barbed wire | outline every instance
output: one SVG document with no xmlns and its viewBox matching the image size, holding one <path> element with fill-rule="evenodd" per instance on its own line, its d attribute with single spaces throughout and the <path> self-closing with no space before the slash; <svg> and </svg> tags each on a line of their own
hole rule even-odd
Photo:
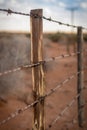
<svg viewBox="0 0 87 130">
<path fill-rule="evenodd" d="M 50 129 L 62 116 L 63 116 L 66 111 L 70 108 L 80 95 L 80 94 L 81 93 L 77 94 L 69 104 L 67 104 L 67 105 L 63 110 L 63 111 L 58 114 L 58 115 L 52 122 L 49 126 Z M 72 119 L 72 124 L 74 124 L 79 121 L 75 121 L 77 120 L 75 118 L 73 121 Z M 83 107 L 86 105 L 87 105 L 87 101 L 84 101 L 86 102 L 82 104 L 82 108 Z M 83 89 L 87 89 L 87 86 L 86 86 L 84 87 L 83 88 Z M 85 122 L 85 121 L 84 120 L 84 122 Z M 47 128 L 47 130 L 48 130 L 48 129 Z"/>
<path fill-rule="evenodd" d="M 10 114 L 10 116 L 8 116 L 8 118 L 0 122 L 0 125 L 4 124 L 10 120 L 14 118 L 28 109 L 32 107 L 36 104 L 42 100 L 43 100 L 47 97 L 54 93 L 55 91 L 61 87 L 66 83 L 72 79 L 80 73 L 82 73 L 80 72 L 82 71 L 78 72 L 67 78 L 60 83 L 54 88 L 52 89 L 46 94 L 42 97 L 40 97 L 40 98 L 29 105 L 26 106 L 26 107 L 19 109 L 15 112 Z M 15 72 L 23 69 L 24 68 L 30 68 L 35 67 L 39 65 L 47 62 L 52 61 L 59 59 L 61 59 L 67 57 L 74 56 L 82 52 L 77 52 L 75 53 L 67 54 L 63 55 L 65 54 L 56 57 L 52 57 L 45 60 L 46 61 L 41 61 L 35 64 L 26 65 L 16 68 L 15 69 L 6 71 L 2 73 L 0 73 L 0 76 L 5 75 L 9 73 Z M 29 16 L 37 18 L 42 18 L 51 22 L 58 23 L 56 24 L 68 26 L 70 27 L 77 28 L 79 27 L 74 25 L 64 23 L 53 19 L 51 18 L 52 17 L 48 18 L 44 16 L 41 16 L 43 17 L 36 15 L 38 14 L 28 14 L 20 12 L 13 11 L 9 9 L 8 10 L 6 9 L 0 9 L 0 11 L 3 11 L 8 13 L 9 14 L 13 14 L 11 13 L 16 14 L 22 15 Z M 73 99 L 64 109 L 57 117 L 49 126 L 50 129 L 64 114 L 73 104 L 77 99 L 80 95 L 79 93 L 78 95 L 76 95 Z M 83 27 L 82 28 L 82 29 L 86 29 L 87 31 L 87 28 Z M 85 103 L 86 105 L 87 103 L 87 102 Z M 87 51 L 86 49 L 85 51 Z"/>
<path fill-rule="evenodd" d="M 5 72 L 0 72 L 0 76 L 6 75 L 10 73 L 19 71 L 25 69 L 35 67 L 41 65 L 39 64 L 43 64 L 43 60 L 42 62 L 37 62 L 39 63 L 25 65 L 15 68 L 11 70 L 3 71 Z"/>
<path fill-rule="evenodd" d="M 54 93 L 65 84 L 75 77 L 82 72 L 80 71 L 81 72 L 77 72 L 73 74 L 64 80 L 59 83 L 56 87 L 52 89 L 46 94 L 42 97 L 41 97 L 32 103 L 23 108 L 21 108 L 17 110 L 15 111 L 17 112 L 12 113 L 12 114 L 2 121 L 1 120 L 0 125 L 4 124 L 10 120 L 14 118 L 28 109 L 32 107 L 39 102 L 43 100 Z"/>
<path fill-rule="evenodd" d="M 76 112 L 75 111 L 75 115 L 74 118 L 66 123 L 67 128 L 69 128 L 67 127 L 78 123 L 78 118 L 77 120 L 78 116 Z M 84 106 L 84 108 L 86 104 L 87 106 L 87 101 L 85 101 Z M 83 123 L 86 124 L 87 120 L 84 120 Z"/>
<path fill-rule="evenodd" d="M 74 118 L 73 119 L 69 121 L 64 125 L 67 126 L 68 130 L 70 128 L 68 127 L 72 125 L 73 126 L 78 123 L 78 119 Z"/>
<path fill-rule="evenodd" d="M 14 118 L 28 109 L 32 107 L 40 101 L 38 100 L 35 101 L 29 105 L 23 108 L 17 110 L 13 113 L 10 114 L 7 118 L 0 122 L 0 125 L 4 124 L 10 120 Z"/>
<path fill-rule="evenodd" d="M 72 120 L 68 122 L 68 124 L 72 124 L 73 125 L 78 123 L 78 119 L 75 118 L 73 119 Z M 86 123 L 87 121 L 87 120 L 83 120 L 85 121 L 82 123 Z"/>
<path fill-rule="evenodd" d="M 24 68 L 30 68 L 38 66 L 38 65 L 46 63 L 52 61 L 59 60 L 65 58 L 74 56 L 80 54 L 80 52 L 75 52 L 77 53 L 70 53 L 72 54 L 68 53 L 70 54 L 65 54 L 64 56 L 64 54 L 54 57 L 46 58 L 46 59 L 42 61 L 38 61 L 40 62 L 34 64 L 30 64 L 22 66 L 12 69 L 8 70 L 4 72 L 0 72 L 0 76 L 6 75 L 10 73 L 11 73 L 22 70 Z"/>
<path fill-rule="evenodd" d="M 49 91 L 46 95 L 47 96 L 49 96 L 55 92 L 65 84 L 75 77 L 79 74 L 81 73 L 81 71 L 76 73 L 75 73 L 64 80 L 60 82 L 57 86 Z"/>
<path fill-rule="evenodd" d="M 50 17 L 48 17 L 48 18 L 44 16 L 40 16 L 36 14 L 31 13 L 33 14 L 29 14 L 21 12 L 14 11 L 10 9 L 1 9 L 0 7 L 0 11 L 3 11 L 8 13 L 9 14 L 17 14 L 21 15 L 34 17 L 37 18 L 42 18 L 48 21 L 56 23 L 60 25 L 68 26 L 69 27 L 78 28 L 78 26 L 69 24 L 68 23 L 64 23 L 57 20 L 55 20 Z M 81 28 L 87 30 L 87 28 L 83 27 Z"/>
<path fill-rule="evenodd" d="M 8 70 L 4 72 L 0 72 L 0 76 L 6 75 L 10 73 L 22 70 L 24 68 L 30 68 L 35 67 L 41 64 L 48 63 L 46 62 L 54 61 L 62 59 L 69 57 L 75 56 L 81 53 L 82 52 L 74 52 L 76 53 L 63 54 L 62 54 L 58 56 L 47 58 L 45 60 L 41 61 L 37 62 L 39 63 L 25 65 L 12 69 Z M 86 66 L 85 68 L 87 68 Z M 85 48 L 85 50 L 86 50 L 86 49 Z"/>
<path fill-rule="evenodd" d="M 49 128 L 47 130 L 53 126 L 64 114 L 74 103 L 80 95 L 81 94 L 77 94 L 70 103 L 66 105 L 66 106 L 58 115 L 52 122 L 49 126 Z"/>
<path fill-rule="evenodd" d="M 26 13 L 14 11 L 10 9 L 1 9 L 0 7 L 0 11 L 7 12 L 7 14 L 17 14 L 26 16 L 30 16 L 31 15 Z"/>
<path fill-rule="evenodd" d="M 81 53 L 82 52 L 74 52 L 76 53 L 63 54 L 60 55 L 55 57 L 52 57 L 45 59 L 45 62 L 48 62 L 58 60 L 69 57 L 72 57 L 77 55 Z"/>
<path fill-rule="evenodd" d="M 76 118 L 71 119 L 73 120 L 67 121 L 67 124 L 66 122 L 64 126 L 66 126 L 66 127 L 68 130 L 70 126 L 70 129 L 72 125 L 72 129 L 76 123 L 77 124 L 78 124 L 78 120 L 76 116 L 74 117 Z M 64 127 L 63 127 L 63 128 L 64 128 Z"/>
</svg>

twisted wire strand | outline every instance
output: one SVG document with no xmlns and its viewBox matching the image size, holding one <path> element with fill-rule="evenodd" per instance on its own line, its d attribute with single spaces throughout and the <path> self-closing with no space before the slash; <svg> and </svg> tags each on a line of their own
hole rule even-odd
<svg viewBox="0 0 87 130">
<path fill-rule="evenodd" d="M 81 53 L 82 52 L 76 52 L 74 53 L 64 54 L 54 57 L 52 57 L 45 59 L 45 62 L 48 62 L 58 60 L 63 59 L 68 57 L 72 57 L 77 55 Z"/>
<path fill-rule="evenodd" d="M 18 67 L 11 70 L 8 70 L 4 72 L 0 72 L 0 76 L 6 75 L 10 73 L 16 72 L 24 69 L 31 68 L 38 66 L 41 64 L 43 64 L 43 60 L 42 62 L 39 62 L 34 64 L 30 64 Z"/>
<path fill-rule="evenodd" d="M 32 107 L 39 102 L 43 100 L 54 93 L 61 87 L 75 77 L 82 72 L 77 72 L 75 73 L 74 74 L 70 76 L 66 79 L 59 83 L 56 87 L 52 89 L 46 94 L 42 97 L 41 97 L 37 100 L 23 108 L 21 108 L 17 110 L 5 119 L 0 122 L 0 125 L 7 123 L 8 121 L 14 118 L 25 111 Z"/>
<path fill-rule="evenodd" d="M 10 9 L 1 9 L 0 7 L 0 11 L 7 12 L 9 14 L 17 14 L 26 16 L 30 16 L 31 15 L 26 13 L 14 11 Z"/>
<path fill-rule="evenodd" d="M 66 122 L 64 126 L 67 126 L 68 130 L 70 128 L 68 127 L 72 125 L 73 126 L 78 123 L 78 119 L 76 111 L 75 113 L 75 117 L 74 115 L 73 119 L 71 119 L 71 120 Z M 84 105 L 83 103 L 84 107 L 87 105 L 87 101 L 85 101 Z M 83 89 L 84 91 L 87 87 L 87 86 L 84 86 Z M 83 120 L 85 121 L 82 123 L 86 124 L 87 120 Z M 78 114 L 78 116 L 79 116 L 79 115 Z"/>
<path fill-rule="evenodd" d="M 56 92 L 59 88 L 63 87 L 63 85 L 67 83 L 74 78 L 79 74 L 81 73 L 81 71 L 76 73 L 75 73 L 62 81 L 54 88 L 49 91 L 45 96 L 47 97 Z"/>
<path fill-rule="evenodd" d="M 0 11 L 3 11 L 8 13 L 9 14 L 17 14 L 21 15 L 34 17 L 37 18 L 42 18 L 48 21 L 56 23 L 60 25 L 68 26 L 69 27 L 78 28 L 78 26 L 69 24 L 68 23 L 64 23 L 53 19 L 51 17 L 47 18 L 48 17 L 42 16 L 43 17 L 36 15 L 38 14 L 29 14 L 21 12 L 14 11 L 10 9 L 0 9 Z M 83 27 L 81 28 L 87 30 L 87 28 Z"/>
<path fill-rule="evenodd" d="M 5 123 L 11 119 L 16 117 L 17 116 L 21 113 L 30 108 L 31 107 L 32 107 L 39 102 L 53 93 L 59 88 L 66 83 L 72 79 L 81 72 L 77 72 L 77 73 L 73 75 L 66 79 L 62 82 L 56 87 L 49 92 L 44 96 L 37 100 L 32 103 L 24 108 L 18 110 L 14 113 L 10 114 L 12 115 L 10 116 L 5 120 L 4 119 L 1 123 L 0 121 L 0 125 Z M 78 28 L 78 26 L 68 24 L 60 22 L 51 18 L 50 16 L 50 18 L 46 18 L 45 16 L 42 17 L 37 15 L 33 15 L 32 13 L 32 15 L 20 12 L 13 11 L 9 9 L 8 10 L 4 9 L 0 9 L 0 11 L 3 11 L 9 13 L 7 14 L 12 14 L 12 13 L 21 15 L 30 16 L 37 18 L 42 18 L 51 22 L 58 23 L 59 25 L 63 25 L 68 26 L 75 28 Z M 49 128 L 51 128 L 64 114 L 73 104 L 77 99 L 80 95 L 79 93 L 78 96 L 77 94 L 75 98 L 74 96 L 74 98 L 66 107 L 57 117 L 52 123 L 53 124 L 50 124 Z M 20 67 L 17 68 L 12 70 L 6 71 L 4 73 L 0 73 L 0 76 L 5 75 L 9 73 L 18 71 L 24 68 L 30 68 L 40 65 L 40 62 L 35 64 L 29 65 L 27 65 Z M 62 55 L 59 57 L 53 57 L 45 61 L 46 62 L 51 61 L 56 59 L 60 59 L 64 57 L 67 57 L 72 56 L 70 54 L 68 55 Z M 83 27 L 82 28 L 87 30 L 87 28 Z M 80 53 L 79 51 L 78 54 Z M 74 55 L 76 54 L 71 54 Z"/>
<path fill-rule="evenodd" d="M 78 98 L 80 95 L 80 93 L 76 95 L 70 103 L 66 105 L 66 106 L 58 115 L 49 126 L 50 129 L 54 124 L 55 126 L 55 124 L 65 113 L 74 103 Z M 78 120 L 75 119 L 70 122 L 73 124 L 78 123 Z M 86 102 L 82 104 L 82 106 L 83 108 L 86 104 L 87 106 L 87 101 L 84 101 Z M 82 88 L 84 89 L 83 90 L 87 88 L 86 86 Z M 84 122 L 85 122 L 85 121 L 84 120 Z M 48 130 L 48 129 L 47 128 L 47 130 Z"/>
<path fill-rule="evenodd" d="M 13 113 L 10 114 L 7 118 L 0 122 L 0 125 L 4 124 L 10 120 L 14 118 L 28 109 L 32 107 L 40 101 L 38 100 L 35 101 L 29 105 L 23 108 L 17 110 Z"/>
<path fill-rule="evenodd" d="M 70 103 L 66 105 L 66 106 L 58 115 L 49 126 L 49 128 L 47 129 L 50 129 L 54 124 L 55 126 L 55 124 L 66 112 L 74 103 L 80 95 L 81 94 L 77 94 Z"/>
<path fill-rule="evenodd" d="M 0 72 L 0 76 L 6 75 L 10 73 L 16 72 L 22 70 L 23 68 L 26 69 L 24 68 L 28 69 L 26 68 L 32 68 L 40 65 L 41 64 L 47 63 L 51 61 L 54 61 L 62 59 L 69 57 L 75 56 L 81 53 L 79 52 L 75 52 L 77 53 L 65 54 L 64 56 L 64 54 L 54 57 L 47 58 L 43 61 L 39 61 L 39 62 L 34 64 L 30 64 L 22 66 L 9 70 L 8 70 L 4 72 Z"/>
<path fill-rule="evenodd" d="M 71 124 L 72 125 L 79 123 L 78 122 L 77 115 L 75 114 L 74 118 L 71 120 L 67 122 L 69 123 L 66 123 L 67 126 Z M 84 106 L 87 105 L 87 101 L 85 101 Z M 84 120 L 84 125 L 87 121 L 87 120 Z"/>
</svg>

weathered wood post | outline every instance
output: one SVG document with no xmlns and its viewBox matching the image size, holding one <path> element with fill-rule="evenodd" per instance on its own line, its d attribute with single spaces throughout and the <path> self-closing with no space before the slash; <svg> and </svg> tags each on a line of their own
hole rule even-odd
<svg viewBox="0 0 87 130">
<path fill-rule="evenodd" d="M 78 74 L 77 83 L 77 90 L 79 95 L 80 93 L 80 96 L 78 98 L 78 116 L 79 126 L 82 127 L 83 127 L 84 117 L 84 107 L 83 103 L 84 105 L 83 94 L 83 90 L 84 84 L 83 77 L 84 73 L 83 66 L 83 38 L 82 27 L 78 27 L 77 30 L 77 52 L 80 52 L 77 57 L 77 66 L 78 72 L 82 72 Z"/>
<path fill-rule="evenodd" d="M 43 13 L 42 9 L 38 9 L 34 10 L 31 10 L 31 15 L 30 19 L 31 25 L 31 63 L 37 63 L 43 60 L 43 22 L 42 17 Z M 44 81 L 44 72 L 43 65 L 41 64 L 37 66 L 33 68 L 32 69 L 33 88 L 33 95 L 34 101 L 40 98 L 41 97 L 43 97 L 44 93 L 44 86 L 45 88 Z M 44 113 L 44 100 L 41 101 L 35 105 L 34 106 L 34 110 L 33 125 L 33 130 L 44 130 L 45 128 Z M 41 17 L 38 17 L 39 16 Z"/>
</svg>

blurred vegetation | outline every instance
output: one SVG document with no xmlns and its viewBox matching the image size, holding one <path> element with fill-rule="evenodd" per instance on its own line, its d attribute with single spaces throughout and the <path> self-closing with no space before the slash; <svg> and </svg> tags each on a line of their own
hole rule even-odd
<svg viewBox="0 0 87 130">
<path fill-rule="evenodd" d="M 30 33 L 26 33 L 25 36 L 29 38 L 30 38 Z"/>
<path fill-rule="evenodd" d="M 21 36 L 24 35 L 28 38 L 30 38 L 30 33 L 26 33 L 16 32 L 0 32 L 0 38 L 2 38 L 6 37 L 10 38 L 15 35 Z"/>
<path fill-rule="evenodd" d="M 62 38 L 63 39 L 65 36 L 66 38 L 69 42 L 71 41 L 76 42 L 77 38 L 76 34 L 74 33 L 62 33 L 59 32 L 55 33 L 49 33 L 48 32 L 47 37 L 54 42 L 60 42 Z M 87 41 L 87 34 L 84 34 L 84 41 Z"/>
<path fill-rule="evenodd" d="M 77 38 L 76 33 L 66 33 L 62 32 L 64 33 L 58 32 L 54 32 L 56 33 L 44 33 L 44 38 L 48 37 L 46 38 L 48 38 L 53 42 L 60 42 L 62 38 L 63 39 L 65 38 L 70 42 L 71 41 L 76 42 Z M 24 35 L 28 38 L 30 38 L 30 33 L 25 33 L 17 32 L 19 33 L 11 32 L 13 33 L 9 32 L 0 32 L 0 38 L 2 38 L 6 37 L 11 38 L 12 35 L 20 35 L 20 36 Z M 84 41 L 87 42 L 87 33 L 84 33 L 83 37 L 84 35 Z"/>
<path fill-rule="evenodd" d="M 87 43 L 87 34 L 84 34 L 84 39 Z"/>
</svg>

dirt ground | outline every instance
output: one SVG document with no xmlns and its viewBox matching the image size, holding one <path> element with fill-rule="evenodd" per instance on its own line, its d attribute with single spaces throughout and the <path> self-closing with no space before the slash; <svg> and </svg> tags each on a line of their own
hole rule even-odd
<svg viewBox="0 0 87 130">
<path fill-rule="evenodd" d="M 87 106 L 86 104 L 84 108 L 85 114 L 85 121 L 84 126 L 85 127 L 81 128 L 78 126 L 77 115 L 78 117 L 77 110 L 77 99 L 76 101 L 52 127 L 53 128 L 49 128 L 49 126 L 57 116 L 66 106 L 68 104 L 71 102 L 77 93 L 77 77 L 74 78 L 64 85 L 53 94 L 46 99 L 45 102 L 45 112 L 46 130 L 50 129 L 51 130 L 87 130 Z M 22 70 L 13 74 L 6 75 L 1 78 L 0 79 L 0 88 L 4 87 L 3 91 L 1 91 L 1 98 L 5 100 L 7 102 L 5 102 L 0 99 L 0 121 L 7 118 L 8 116 L 16 110 L 26 106 L 28 104 L 32 103 L 33 100 L 32 95 L 32 84 L 31 69 L 25 69 L 27 70 Z M 62 81 L 77 71 L 77 58 L 78 57 L 75 56 L 71 57 L 67 57 L 67 58 L 52 62 L 46 63 L 45 72 L 45 76 L 46 86 L 45 91 L 46 93 L 50 91 L 50 89 L 54 88 L 55 87 Z M 33 110 L 31 107 L 30 109 L 24 112 L 18 116 L 4 124 L 0 126 L 0 130 L 30 130 L 32 129 L 33 115 Z M 45 58 L 54 57 L 63 54 L 67 54 L 66 47 L 66 45 L 62 44 L 54 43 L 47 39 L 44 39 L 44 56 Z M 26 47 L 24 48 L 24 42 L 27 47 L 28 45 L 28 38 L 25 38 L 25 36 L 22 36 L 22 39 L 24 38 L 24 40 L 22 40 L 17 37 L 17 41 L 14 40 L 14 46 L 11 44 L 14 48 L 16 43 L 20 43 L 15 50 L 13 50 L 15 54 L 20 44 L 22 48 L 19 48 L 20 53 L 17 54 L 23 54 L 23 55 L 27 52 L 25 50 L 24 54 L 22 49 L 26 49 Z M 26 62 L 19 62 L 23 64 L 29 63 L 28 62 L 28 56 L 31 57 L 27 54 L 28 55 L 24 57 L 20 55 L 20 57 L 15 56 L 12 60 L 23 60 Z M 13 65 L 12 61 L 8 60 L 9 64 L 12 63 L 12 65 L 7 68 L 3 65 L 4 69 L 0 69 L 2 73 L 5 69 L 13 68 L 18 65 L 19 65 L 18 62 Z M 84 73 L 84 86 L 87 86 L 87 70 L 85 70 Z M 84 66 L 87 66 L 87 55 L 85 51 L 84 56 Z M 87 89 L 85 89 L 84 92 L 84 98 L 87 102 Z M 1 44 L 2 40 L 6 47 L 6 38 L 5 36 L 0 42 Z M 13 41 L 14 38 L 10 37 L 8 41 L 8 43 Z M 70 52 L 73 52 L 73 46 L 70 46 Z M 1 54 L 0 52 L 0 57 L 2 60 L 2 56 L 3 50 Z M 13 51 L 7 58 L 11 57 L 13 53 Z M 87 48 L 87 44 L 84 43 L 84 47 Z M 4 89 L 6 89 L 6 92 L 4 92 Z M 9 86 L 10 88 L 8 92 L 8 90 Z M 16 34 L 14 37 L 15 37 L 16 40 Z M 0 50 L 3 47 L 1 46 Z M 1 63 L 0 63 L 1 66 L 3 64 Z M 5 56 L 5 52 L 4 50 L 4 54 Z M 8 63 L 4 64 L 7 65 L 7 64 Z"/>
</svg>

